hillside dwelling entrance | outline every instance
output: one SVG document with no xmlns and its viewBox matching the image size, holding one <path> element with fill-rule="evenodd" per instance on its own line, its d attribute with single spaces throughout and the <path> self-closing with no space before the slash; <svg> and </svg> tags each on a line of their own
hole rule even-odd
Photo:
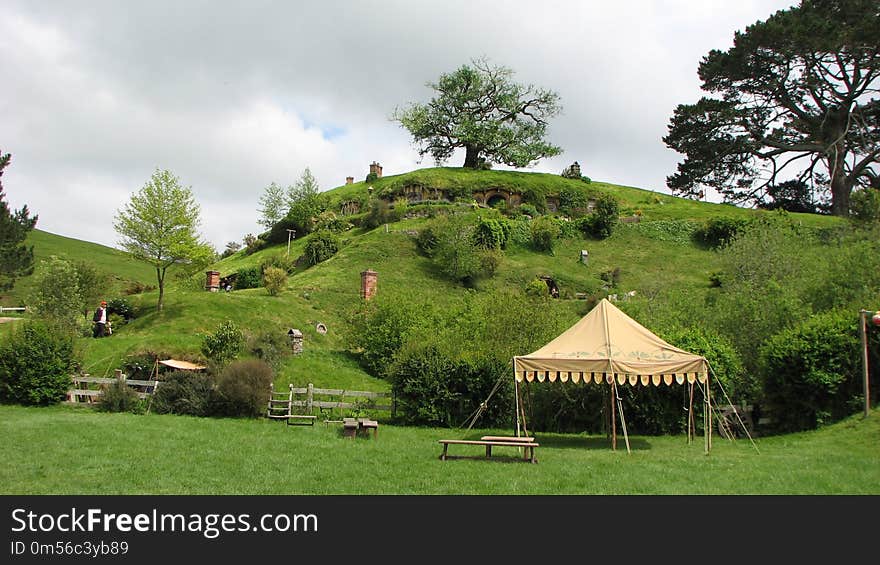
<svg viewBox="0 0 880 565">
<path fill-rule="evenodd" d="M 506 197 L 502 194 L 494 194 L 488 198 L 486 203 L 488 207 L 493 208 L 503 204 L 502 207 L 506 207 L 509 203 Z"/>
</svg>

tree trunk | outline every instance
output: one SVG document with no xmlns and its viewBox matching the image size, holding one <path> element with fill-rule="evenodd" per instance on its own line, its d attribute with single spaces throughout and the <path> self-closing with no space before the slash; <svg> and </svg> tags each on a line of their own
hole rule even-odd
<svg viewBox="0 0 880 565">
<path fill-rule="evenodd" d="M 829 156 L 828 165 L 831 178 L 830 185 L 832 200 L 832 215 L 837 216 L 845 217 L 849 215 L 850 196 L 853 186 L 844 169 L 845 155 L 843 152 L 838 152 L 835 156 L 834 152 Z"/>
<path fill-rule="evenodd" d="M 463 166 L 467 168 L 477 169 L 479 162 L 479 157 L 480 149 L 473 145 L 466 145 L 466 156 L 465 161 Z"/>
<path fill-rule="evenodd" d="M 158 298 L 157 311 L 161 312 L 163 308 L 164 292 L 164 276 L 165 274 L 164 269 L 157 268 L 157 275 L 159 295 Z"/>
</svg>

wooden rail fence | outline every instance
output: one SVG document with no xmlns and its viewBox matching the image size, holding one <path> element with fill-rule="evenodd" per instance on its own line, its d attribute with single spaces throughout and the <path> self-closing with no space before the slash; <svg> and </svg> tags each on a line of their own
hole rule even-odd
<svg viewBox="0 0 880 565">
<path fill-rule="evenodd" d="M 140 398 L 147 398 L 153 393 L 158 385 L 159 381 L 151 380 L 149 381 L 145 380 L 127 379 L 121 370 L 117 369 L 114 378 L 96 377 L 92 377 L 87 374 L 72 376 L 73 388 L 69 389 L 67 395 L 67 403 L 93 403 L 99 400 L 103 393 L 103 385 L 111 384 L 118 381 L 122 381 L 127 385 L 135 388 L 137 393 Z M 91 385 L 99 385 L 99 388 L 89 388 Z"/>
<path fill-rule="evenodd" d="M 396 411 L 396 404 L 390 393 L 339 389 L 331 389 L 317 388 L 310 382 L 306 387 L 295 387 L 291 384 L 287 393 L 274 390 L 274 385 L 270 385 L 268 417 L 281 419 L 292 418 L 298 416 L 315 416 L 316 408 L 330 420 L 334 410 L 370 410 L 389 411 L 393 417 Z"/>
</svg>

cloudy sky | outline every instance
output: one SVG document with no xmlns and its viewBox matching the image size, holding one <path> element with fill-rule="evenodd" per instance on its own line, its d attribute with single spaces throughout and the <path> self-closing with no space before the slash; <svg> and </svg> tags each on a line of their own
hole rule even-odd
<svg viewBox="0 0 880 565">
<path fill-rule="evenodd" d="M 2 178 L 8 201 L 16 208 L 25 204 L 39 216 L 38 229 L 117 247 L 112 218 L 157 168 L 170 170 L 191 188 L 201 207 L 201 234 L 219 250 L 249 233 L 258 233 L 258 200 L 268 183 L 293 184 L 308 166 L 324 190 L 344 184 L 346 175 L 362 180 L 373 160 L 382 164 L 386 176 L 435 165 L 429 158 L 421 162 L 407 132 L 389 118 L 395 107 L 428 100 L 433 92 L 424 84 L 480 56 L 515 70 L 515 80 L 557 91 L 564 111 L 553 121 L 547 138 L 564 149 L 563 155 L 542 161 L 529 171 L 557 173 L 575 160 L 592 179 L 666 192 L 665 180 L 681 157 L 662 143 L 674 106 L 699 99 L 698 63 L 710 49 L 729 49 L 736 31 L 797 3 L 793 0 L 694 0 L 542 1 L 406 0 L 286 2 L 248 1 L 57 2 L 4 0 L 0 24 L 0 150 L 13 156 Z M 460 167 L 463 154 L 446 164 Z"/>
</svg>

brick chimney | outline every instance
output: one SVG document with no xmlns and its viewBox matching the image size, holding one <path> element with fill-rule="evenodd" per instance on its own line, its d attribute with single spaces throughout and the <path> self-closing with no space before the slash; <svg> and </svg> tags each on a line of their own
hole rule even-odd
<svg viewBox="0 0 880 565">
<path fill-rule="evenodd" d="M 382 177 L 382 167 L 379 163 L 374 161 L 374 162 L 370 164 L 370 173 L 375 173 L 378 179 Z"/>
<path fill-rule="evenodd" d="M 366 301 L 370 300 L 377 292 L 377 279 L 378 273 L 369 269 L 361 273 L 361 296 Z"/>
<path fill-rule="evenodd" d="M 219 271 L 207 271 L 206 274 L 207 275 L 206 282 L 206 290 L 213 292 L 217 292 L 219 289 L 219 279 L 220 275 Z"/>
<path fill-rule="evenodd" d="M 354 177 L 350 176 L 346 177 L 346 184 L 348 185 L 353 184 L 354 180 Z"/>
</svg>

